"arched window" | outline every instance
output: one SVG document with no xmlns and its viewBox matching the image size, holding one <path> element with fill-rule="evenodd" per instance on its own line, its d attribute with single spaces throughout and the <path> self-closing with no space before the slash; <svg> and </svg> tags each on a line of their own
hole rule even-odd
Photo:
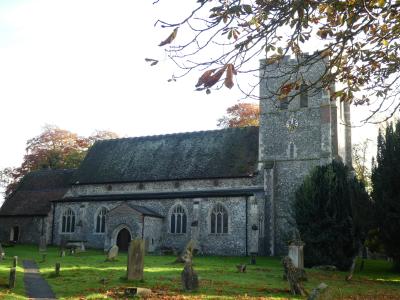
<svg viewBox="0 0 400 300">
<path fill-rule="evenodd" d="M 170 223 L 170 232 L 173 233 L 179 234 L 184 233 L 186 233 L 187 221 L 187 217 L 184 208 L 180 205 L 176 205 L 178 206 L 175 206 L 171 214 Z"/>
<path fill-rule="evenodd" d="M 73 233 L 75 230 L 75 214 L 73 210 L 69 208 L 69 209 L 64 212 L 62 216 L 62 233 Z"/>
<path fill-rule="evenodd" d="M 211 213 L 210 219 L 211 227 L 211 233 L 213 234 L 217 234 L 228 233 L 228 213 L 224 206 L 219 203 L 214 206 L 214 207 Z"/>
<path fill-rule="evenodd" d="M 99 211 L 96 217 L 96 221 L 95 230 L 96 233 L 104 233 L 105 231 L 105 220 L 107 212 L 107 209 L 104 207 L 102 207 Z"/>
</svg>

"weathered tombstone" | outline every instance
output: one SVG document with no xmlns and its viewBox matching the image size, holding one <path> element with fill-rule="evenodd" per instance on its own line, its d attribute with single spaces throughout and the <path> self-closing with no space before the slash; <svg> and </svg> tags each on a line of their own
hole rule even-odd
<svg viewBox="0 0 400 300">
<path fill-rule="evenodd" d="M 126 287 L 124 290 L 124 296 L 129 297 L 139 296 L 142 297 L 142 296 L 147 297 L 151 295 L 151 290 L 146 288 L 134 287 Z"/>
<path fill-rule="evenodd" d="M 60 257 L 64 257 L 65 255 L 65 250 L 61 250 L 60 253 Z"/>
<path fill-rule="evenodd" d="M 247 268 L 246 264 L 238 264 L 240 265 L 236 265 L 237 271 L 240 273 L 245 273 L 246 271 L 246 266 Z"/>
<path fill-rule="evenodd" d="M 47 247 L 46 238 L 45 236 L 41 236 L 39 242 L 39 252 L 45 252 L 47 251 Z"/>
<path fill-rule="evenodd" d="M 298 240 L 291 242 L 289 246 L 289 250 L 288 255 L 291 259 L 295 267 L 299 269 L 304 269 L 304 243 Z"/>
<path fill-rule="evenodd" d="M 144 259 L 145 253 L 145 245 L 143 240 L 139 239 L 131 240 L 128 251 L 127 275 L 127 279 L 130 280 L 143 280 Z"/>
<path fill-rule="evenodd" d="M 194 240 L 190 240 L 185 247 L 181 253 L 179 253 L 175 261 L 175 263 L 185 263 L 186 261 L 186 257 L 184 256 L 188 255 L 188 249 L 191 249 L 190 252 L 193 257 L 193 252 L 195 248 L 195 242 Z"/>
<path fill-rule="evenodd" d="M 13 262 L 12 267 L 15 268 L 17 267 L 18 261 L 18 257 L 16 256 L 13 257 Z"/>
<path fill-rule="evenodd" d="M 15 288 L 16 282 L 16 268 L 14 267 L 10 269 L 9 280 L 9 288 L 11 289 Z"/>
<path fill-rule="evenodd" d="M 298 268 L 295 267 L 290 257 L 286 256 L 285 256 L 282 261 L 283 266 L 285 275 L 284 275 L 289 283 L 291 292 L 294 295 L 298 295 L 305 296 L 306 292 L 303 287 L 301 283 L 301 275 Z"/>
<path fill-rule="evenodd" d="M 113 261 L 117 258 L 118 254 L 119 248 L 117 245 L 113 245 L 115 246 L 112 246 L 109 250 L 107 254 L 107 261 Z"/>
<path fill-rule="evenodd" d="M 194 271 L 192 262 L 194 247 L 194 243 L 189 242 L 186 248 L 186 250 L 183 256 L 185 260 L 185 265 L 183 270 L 181 274 L 182 286 L 184 291 L 195 291 L 198 289 L 199 285 L 198 276 L 196 272 Z"/>
<path fill-rule="evenodd" d="M 4 259 L 5 253 L 1 244 L 0 242 L 0 261 Z"/>
<path fill-rule="evenodd" d="M 56 277 L 60 276 L 60 271 L 61 267 L 60 263 L 56 263 L 55 266 L 55 276 L 58 276 Z"/>
</svg>

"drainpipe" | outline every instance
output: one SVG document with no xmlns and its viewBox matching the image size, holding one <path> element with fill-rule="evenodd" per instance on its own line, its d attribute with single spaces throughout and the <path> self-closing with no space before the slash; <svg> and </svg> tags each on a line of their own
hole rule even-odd
<svg viewBox="0 0 400 300">
<path fill-rule="evenodd" d="M 146 216 L 142 215 L 142 240 L 144 240 L 144 228 L 145 224 L 144 221 L 145 217 Z"/>
<path fill-rule="evenodd" d="M 56 203 L 54 202 L 52 206 L 53 206 L 52 220 L 51 235 L 51 245 L 55 244 L 54 243 L 54 233 L 55 217 L 55 207 Z"/>
<path fill-rule="evenodd" d="M 248 256 L 248 198 L 250 197 L 246 196 L 246 208 L 245 225 L 246 238 L 245 251 L 245 255 Z"/>
</svg>

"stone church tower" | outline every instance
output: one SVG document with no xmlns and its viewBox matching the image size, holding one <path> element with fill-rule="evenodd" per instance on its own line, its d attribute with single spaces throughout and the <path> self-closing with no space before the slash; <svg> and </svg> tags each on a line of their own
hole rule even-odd
<svg viewBox="0 0 400 300">
<path fill-rule="evenodd" d="M 259 167 L 264 176 L 267 205 L 266 209 L 271 221 L 269 230 L 270 234 L 270 255 L 285 253 L 286 243 L 294 234 L 294 222 L 292 217 L 291 204 L 294 199 L 296 189 L 313 167 L 329 163 L 334 159 L 342 160 L 345 164 L 352 166 L 351 147 L 350 105 L 336 101 L 330 101 L 330 93 L 318 85 L 306 91 L 304 85 L 310 85 L 325 71 L 325 63 L 321 61 L 310 66 L 301 67 L 298 73 L 298 77 L 304 84 L 299 90 L 291 92 L 295 97 L 289 101 L 274 96 L 279 86 L 296 78 L 288 73 L 297 62 L 286 57 L 282 63 L 265 66 L 261 61 L 260 107 L 259 156 L 260 162 Z"/>
</svg>

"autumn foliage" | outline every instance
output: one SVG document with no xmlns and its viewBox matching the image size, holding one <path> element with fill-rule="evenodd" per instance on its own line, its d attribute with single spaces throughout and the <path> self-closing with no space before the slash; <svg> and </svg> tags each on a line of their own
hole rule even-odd
<svg viewBox="0 0 400 300">
<path fill-rule="evenodd" d="M 264 76 L 254 62 L 262 58 L 266 64 L 281 64 L 286 56 L 292 56 L 296 62 L 285 70 L 287 77 L 292 79 L 270 92 L 270 96 L 275 98 L 282 94 L 288 95 L 294 88 L 297 81 L 302 79 L 302 71 L 313 65 L 317 66 L 322 60 L 328 68 L 306 84 L 311 89 L 318 85 L 330 91 L 333 99 L 360 104 L 376 104 L 377 108 L 371 112 L 373 116 L 378 111 L 392 115 L 400 106 L 400 63 L 399 59 L 400 47 L 399 39 L 400 27 L 400 2 L 379 0 L 363 1 L 358 0 L 344 1 L 323 0 L 319 1 L 273 1 L 265 0 L 243 1 L 199 0 L 193 3 L 193 9 L 183 16 L 170 20 L 159 20 L 155 23 L 162 28 L 172 30 L 167 39 L 161 43 L 168 55 L 178 67 L 178 72 L 174 72 L 175 78 L 197 71 L 202 73 L 197 85 L 198 90 L 205 90 L 208 94 L 211 88 L 221 88 L 222 84 L 217 86 L 217 82 L 222 82 L 225 74 L 224 85 L 230 89 L 233 85 L 232 77 L 237 74 L 253 74 L 255 78 Z M 247 91 L 240 88 L 247 96 L 258 98 L 252 83 Z M 331 91 L 332 83 L 340 82 L 335 91 Z M 239 76 L 235 84 L 240 85 Z M 155 5 L 163 1 L 154 1 Z M 180 34 L 176 35 L 179 27 Z"/>
<path fill-rule="evenodd" d="M 240 103 L 229 107 L 226 111 L 227 115 L 224 116 L 218 120 L 217 126 L 225 128 L 232 127 L 259 126 L 259 105 L 252 103 Z"/>
<path fill-rule="evenodd" d="M 31 171 L 42 169 L 62 169 L 77 168 L 85 156 L 89 147 L 97 140 L 110 139 L 119 137 L 115 133 L 106 131 L 97 131 L 92 135 L 88 137 L 82 137 L 67 130 L 61 129 L 55 126 L 45 126 L 43 132 L 37 136 L 27 141 L 26 146 L 26 152 L 21 166 L 14 168 L 9 167 L 0 171 L 0 183 L 6 187 L 6 195 L 10 194 L 15 188 L 21 178 Z"/>
</svg>

